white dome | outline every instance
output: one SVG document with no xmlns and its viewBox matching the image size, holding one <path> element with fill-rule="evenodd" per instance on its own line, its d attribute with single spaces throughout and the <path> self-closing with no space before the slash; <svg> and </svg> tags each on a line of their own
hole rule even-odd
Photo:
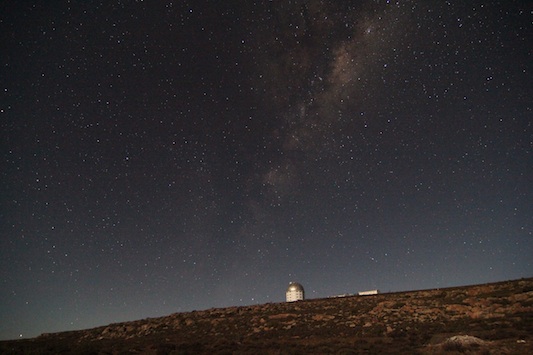
<svg viewBox="0 0 533 355">
<path fill-rule="evenodd" d="M 292 302 L 296 301 L 303 300 L 305 299 L 305 295 L 303 286 L 299 283 L 291 282 L 288 287 L 288 288 L 286 292 L 286 301 L 288 302 Z"/>
<path fill-rule="evenodd" d="M 287 292 L 296 291 L 304 292 L 304 289 L 302 285 L 298 283 L 294 282 L 291 282 L 288 287 Z"/>
</svg>

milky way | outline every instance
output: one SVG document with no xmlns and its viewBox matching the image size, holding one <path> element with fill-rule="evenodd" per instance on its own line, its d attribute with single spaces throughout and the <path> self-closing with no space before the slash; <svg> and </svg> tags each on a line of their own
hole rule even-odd
<svg viewBox="0 0 533 355">
<path fill-rule="evenodd" d="M 2 165 L 0 230 L 0 339 L 15 338 L 200 309 L 283 301 L 285 289 L 291 280 L 303 284 L 310 299 L 379 288 L 383 292 L 463 285 L 533 276 L 533 213 L 531 37 L 532 7 L 525 1 L 470 1 L 311 1 L 214 2 L 210 1 L 148 3 L 141 1 L 42 4 L 6 3 L 0 5 Z"/>
</svg>

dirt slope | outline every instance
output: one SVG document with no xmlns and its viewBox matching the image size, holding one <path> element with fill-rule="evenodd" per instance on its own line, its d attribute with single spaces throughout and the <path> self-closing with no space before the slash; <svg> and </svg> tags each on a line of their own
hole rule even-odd
<svg viewBox="0 0 533 355">
<path fill-rule="evenodd" d="M 533 278 L 483 285 L 364 296 L 308 300 L 292 303 L 282 303 L 215 309 L 174 314 L 164 317 L 114 324 L 86 330 L 41 335 L 33 339 L 0 342 L 0 354 L 242 354 L 334 354 L 395 353 L 450 354 L 454 353 L 505 354 L 533 354 Z"/>
</svg>

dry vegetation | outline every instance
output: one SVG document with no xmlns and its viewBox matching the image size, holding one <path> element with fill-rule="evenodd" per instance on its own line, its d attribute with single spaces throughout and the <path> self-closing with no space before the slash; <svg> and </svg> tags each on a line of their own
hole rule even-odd
<svg viewBox="0 0 533 355">
<path fill-rule="evenodd" d="M 0 353 L 6 354 L 307 354 L 415 353 L 428 354 L 533 354 L 533 278 L 491 284 L 443 289 L 338 298 L 309 300 L 292 303 L 281 303 L 207 310 L 173 314 L 169 316 L 110 325 L 87 330 L 42 335 L 33 339 L 0 342 Z"/>
</svg>

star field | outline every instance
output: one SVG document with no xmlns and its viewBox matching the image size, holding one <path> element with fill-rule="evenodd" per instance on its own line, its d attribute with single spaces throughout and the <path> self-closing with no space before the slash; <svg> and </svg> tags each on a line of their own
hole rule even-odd
<svg viewBox="0 0 533 355">
<path fill-rule="evenodd" d="M 44 4 L 6 2 L 0 5 L 1 150 L 0 225 L 0 339 L 32 337 L 41 333 L 77 329 L 192 310 L 282 301 L 289 281 L 301 282 L 309 299 L 378 288 L 383 292 L 473 284 L 533 276 L 533 160 L 531 28 L 533 9 L 527 1 L 289 1 L 226 2 L 204 1 L 143 1 L 89 2 L 66 1 Z"/>
</svg>

